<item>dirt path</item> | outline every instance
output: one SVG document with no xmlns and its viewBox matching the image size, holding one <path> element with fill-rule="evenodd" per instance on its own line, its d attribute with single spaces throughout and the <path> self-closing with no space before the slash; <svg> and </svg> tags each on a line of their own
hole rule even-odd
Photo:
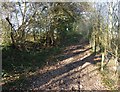
<svg viewBox="0 0 120 92">
<path fill-rule="evenodd" d="M 99 54 L 95 55 L 96 54 L 90 54 L 90 49 L 88 45 L 75 45 L 73 46 L 67 47 L 62 54 L 57 57 L 64 56 L 64 60 L 59 61 L 57 64 L 49 66 L 46 66 L 42 69 L 38 70 L 37 74 L 32 79 L 31 85 L 30 89 L 38 90 L 106 90 L 107 88 L 103 86 L 100 73 L 99 74 L 98 68 L 95 64 L 101 60 L 99 59 L 101 59 Z"/>
</svg>

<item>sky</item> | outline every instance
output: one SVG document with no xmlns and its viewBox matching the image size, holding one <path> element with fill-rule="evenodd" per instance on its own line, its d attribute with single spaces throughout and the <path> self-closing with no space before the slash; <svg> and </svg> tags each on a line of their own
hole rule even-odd
<svg viewBox="0 0 120 92">
<path fill-rule="evenodd" d="M 11 1 L 16 2 L 21 1 L 34 2 L 115 2 L 120 1 L 120 0 L 0 0 L 0 2 L 7 2 Z"/>
<path fill-rule="evenodd" d="M 105 18 L 107 20 L 108 17 L 106 13 L 107 13 L 108 9 L 107 7 L 104 7 L 104 9 L 103 8 L 101 12 L 102 12 L 102 16 L 103 16 L 103 18 Z M 21 20 L 22 20 L 22 17 L 21 16 L 19 16 L 19 24 L 21 25 L 22 24 L 22 21 Z M 11 0 L 11 1 L 21 1 L 21 0 Z M 104 0 L 104 1 L 108 1 L 108 0 Z M 12 21 L 15 22 L 14 19 Z M 79 1 L 82 1 L 82 0 L 79 0 Z M 23 4 L 23 7 L 24 7 L 24 4 Z M 118 0 L 119 2 L 120 0 Z M 116 1 L 116 0 L 113 0 Z M 97 6 L 96 9 L 97 9 Z M 26 1 L 27 1 L 27 0 Z M 29 0 L 30 1 L 30 0 Z M 37 1 L 38 1 L 38 0 Z M 39 0 L 40 1 L 40 0 Z M 42 0 L 41 0 L 42 1 Z M 55 1 L 55 0 L 54 0 Z M 92 0 L 91 0 L 92 1 Z M 110 0 L 109 0 L 110 1 Z M 115 3 L 115 2 L 114 2 Z M 21 14 L 20 14 L 21 15 Z"/>
</svg>

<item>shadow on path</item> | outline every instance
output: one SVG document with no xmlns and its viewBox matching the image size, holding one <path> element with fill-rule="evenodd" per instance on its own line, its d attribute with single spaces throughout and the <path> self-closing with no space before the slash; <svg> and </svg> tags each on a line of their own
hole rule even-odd
<svg viewBox="0 0 120 92">
<path fill-rule="evenodd" d="M 36 78 L 36 76 L 32 76 L 32 80 L 37 81 L 39 81 L 38 84 L 35 84 L 36 85 L 38 86 L 35 86 L 36 87 L 34 88 L 39 87 L 47 83 L 52 79 L 63 74 L 67 73 L 76 68 L 81 66 L 87 62 L 91 63 L 92 64 L 96 64 L 96 63 L 101 61 L 99 60 L 94 60 L 94 59 L 99 57 L 94 56 L 97 54 L 94 53 L 85 58 L 79 61 L 78 61 L 71 63 L 68 64 L 55 70 L 51 70 L 47 72 L 43 73 L 45 74 L 39 74 L 41 75 L 38 74 Z M 82 71 L 85 67 L 82 69 L 81 69 Z M 34 82 L 33 84 L 34 86 Z"/>
<path fill-rule="evenodd" d="M 96 64 L 96 63 L 101 61 L 99 60 L 95 59 L 99 57 L 98 55 L 97 57 L 95 53 L 91 54 L 90 55 L 86 57 L 81 60 L 80 60 L 73 62 L 72 62 L 61 67 L 54 70 L 51 70 L 46 72 L 42 74 L 38 74 L 33 76 L 29 76 L 28 79 L 29 80 L 23 81 L 20 82 L 24 84 L 22 86 L 19 84 L 18 83 L 19 86 L 20 87 L 15 89 L 23 89 L 21 88 L 26 89 L 28 89 L 32 87 L 30 86 L 34 86 L 34 88 L 37 88 L 46 84 L 52 79 L 61 75 L 67 73 L 76 68 L 81 66 L 87 62 L 91 63 L 92 64 Z M 87 51 L 91 48 L 88 48 L 82 51 L 76 52 L 78 53 L 72 54 L 71 56 L 67 55 L 69 56 L 65 58 L 64 59 L 72 57 L 74 58 L 75 55 L 82 54 L 82 53 Z M 15 80 L 17 81 L 12 82 L 13 85 L 15 83 L 20 80 Z M 8 85 L 9 84 L 5 84 L 5 85 L 2 86 L 4 87 Z M 80 71 L 84 69 L 85 67 L 84 68 L 80 70 Z M 12 88 L 14 87 L 9 87 Z M 73 73 L 75 73 L 74 71 Z M 67 75 L 66 76 L 67 78 Z"/>
</svg>

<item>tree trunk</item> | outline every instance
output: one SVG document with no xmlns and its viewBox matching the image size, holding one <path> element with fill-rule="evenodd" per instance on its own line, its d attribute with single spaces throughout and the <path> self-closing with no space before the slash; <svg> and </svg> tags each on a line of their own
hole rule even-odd
<svg viewBox="0 0 120 92">
<path fill-rule="evenodd" d="M 12 47 L 15 48 L 16 46 L 15 47 L 15 42 L 14 38 L 13 29 L 14 29 L 8 17 L 6 19 L 9 24 L 11 28 L 10 37 L 11 37 Z"/>
<path fill-rule="evenodd" d="M 94 52 L 96 53 L 97 44 L 95 43 L 97 43 L 96 40 L 97 39 L 95 34 L 95 40 L 94 44 L 95 42 L 94 47 Z"/>
<path fill-rule="evenodd" d="M 101 71 L 103 71 L 104 61 L 104 52 L 100 53 L 102 54 L 101 66 Z"/>
</svg>

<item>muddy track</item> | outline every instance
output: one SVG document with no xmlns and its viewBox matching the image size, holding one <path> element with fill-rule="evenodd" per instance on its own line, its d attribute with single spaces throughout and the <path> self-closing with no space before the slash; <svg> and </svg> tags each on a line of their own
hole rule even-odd
<svg viewBox="0 0 120 92">
<path fill-rule="evenodd" d="M 31 86 L 27 89 L 42 90 L 104 90 L 108 89 L 103 85 L 101 78 L 101 76 L 96 65 L 101 59 L 99 54 L 92 54 L 90 53 L 90 49 L 89 45 L 73 45 L 75 46 L 70 46 L 65 49 L 63 53 L 57 56 L 57 57 L 62 56 L 64 56 L 64 59 L 59 61 L 58 63 L 54 65 L 46 66 L 42 69 L 39 69 L 34 77 L 32 77 L 31 82 Z"/>
</svg>

